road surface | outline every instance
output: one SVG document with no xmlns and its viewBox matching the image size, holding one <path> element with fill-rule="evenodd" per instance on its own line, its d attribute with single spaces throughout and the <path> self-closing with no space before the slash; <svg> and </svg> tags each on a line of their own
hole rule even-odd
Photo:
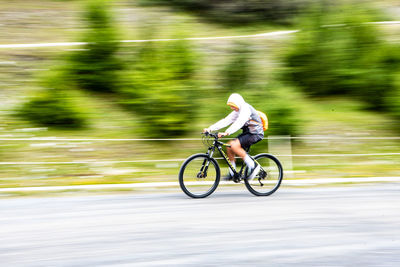
<svg viewBox="0 0 400 267">
<path fill-rule="evenodd" d="M 44 198 L 17 198 L 0 200 L 0 266 L 356 266 L 400 266 L 400 184 L 395 184 L 324 188 L 282 188 L 275 194 L 269 197 L 255 197 L 241 187 L 234 191 L 218 190 L 207 199 L 189 199 L 182 193 L 139 194 L 131 193 L 111 195 L 48 197 Z"/>
</svg>

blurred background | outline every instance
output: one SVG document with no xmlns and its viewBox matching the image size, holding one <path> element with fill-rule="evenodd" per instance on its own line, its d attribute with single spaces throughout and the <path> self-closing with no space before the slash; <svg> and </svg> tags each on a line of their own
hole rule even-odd
<svg viewBox="0 0 400 267">
<path fill-rule="evenodd" d="M 270 128 L 266 132 L 266 138 L 285 142 L 263 141 L 253 148 L 253 153 L 272 151 L 283 160 L 294 179 L 373 177 L 400 177 L 400 5 L 398 1 L 346 0 L 339 1 L 283 0 L 235 0 L 221 1 L 199 0 L 129 0 L 121 1 L 44 0 L 28 1 L 0 1 L 0 188 L 16 187 L 16 191 L 1 194 L 6 197 L 37 193 L 17 191 L 21 187 L 177 181 L 179 168 L 184 159 L 194 153 L 205 152 L 206 148 L 202 145 L 199 132 L 231 112 L 225 101 L 233 91 L 242 94 L 247 102 L 268 115 Z"/>
</svg>

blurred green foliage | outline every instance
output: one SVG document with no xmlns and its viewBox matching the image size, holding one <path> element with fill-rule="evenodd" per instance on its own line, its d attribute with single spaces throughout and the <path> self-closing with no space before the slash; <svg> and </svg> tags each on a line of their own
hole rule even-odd
<svg viewBox="0 0 400 267">
<path fill-rule="evenodd" d="M 297 103 L 303 98 L 292 88 L 275 78 L 258 78 L 255 82 L 253 46 L 245 42 L 236 42 L 228 52 L 226 63 L 216 75 L 218 79 L 217 84 L 221 89 L 206 93 L 199 91 L 199 83 L 196 79 L 196 70 L 199 69 L 198 56 L 184 34 L 178 32 L 172 37 L 175 41 L 161 42 L 145 42 L 125 47 L 125 51 L 121 51 L 115 26 L 107 3 L 103 0 L 89 0 L 84 15 L 87 26 L 81 41 L 88 44 L 68 55 L 62 71 L 43 80 L 46 91 L 34 98 L 20 109 L 19 114 L 35 123 L 46 126 L 69 127 L 83 127 L 87 121 L 68 95 L 70 89 L 78 88 L 92 91 L 112 93 L 118 101 L 135 114 L 140 122 L 139 131 L 150 137 L 174 137 L 183 135 L 193 129 L 199 106 L 199 98 L 212 99 L 206 105 L 214 105 L 217 99 L 228 97 L 230 93 L 237 92 L 243 95 L 248 102 L 256 108 L 266 113 L 269 119 L 268 135 L 297 135 L 302 133 L 301 109 Z M 384 42 L 375 26 L 366 22 L 373 21 L 375 14 L 359 6 L 355 8 L 325 2 L 325 5 L 316 5 L 311 13 L 307 15 L 290 51 L 285 59 L 288 70 L 287 77 L 307 94 L 314 96 L 341 95 L 356 96 L 366 102 L 369 108 L 378 109 L 386 109 L 400 119 L 400 48 Z M 189 6 L 201 6 L 203 11 L 212 12 L 224 9 L 221 14 L 227 15 L 229 3 L 233 13 L 242 8 L 243 14 L 267 1 L 258 1 L 244 4 L 244 1 L 228 1 L 226 8 L 210 1 L 183 1 L 175 0 L 171 3 L 178 5 L 184 2 Z M 156 29 L 142 25 L 145 35 L 142 39 L 151 39 Z M 222 117 L 227 107 L 221 104 L 221 108 L 212 108 L 214 114 L 209 116 Z M 293 1 L 286 4 L 300 4 L 304 1 Z M 273 4 L 279 5 L 279 1 Z"/>
<path fill-rule="evenodd" d="M 295 107 L 297 103 L 288 100 L 299 96 L 288 87 L 272 79 L 266 85 L 265 81 L 258 83 L 253 81 L 255 78 L 253 74 L 254 66 L 253 64 L 254 52 L 249 43 L 243 42 L 235 42 L 229 54 L 227 62 L 223 67 L 219 75 L 223 92 L 217 96 L 226 96 L 235 92 L 243 95 L 248 103 L 257 109 L 264 112 L 268 117 L 269 123 L 269 127 L 265 134 L 268 135 L 295 135 L 300 133 L 300 116 L 298 111 Z M 221 106 L 221 115 L 223 110 Z"/>
<path fill-rule="evenodd" d="M 325 4 L 315 5 L 313 10 L 309 14 L 301 28 L 305 30 L 299 32 L 291 50 L 286 59 L 289 79 L 306 93 L 313 96 L 338 95 L 356 96 L 366 102 L 368 108 L 380 110 L 385 108 L 388 95 L 395 90 L 394 77 L 400 65 L 400 58 L 394 48 L 382 39 L 382 34 L 374 25 L 368 22 L 374 21 L 375 13 L 364 7 L 359 2 L 355 5 L 341 5 L 325 2 Z"/>
<path fill-rule="evenodd" d="M 395 90 L 394 90 L 387 96 L 386 101 L 386 107 L 389 111 L 398 121 L 399 122 L 395 127 L 399 132 L 400 130 L 400 72 L 397 72 L 395 78 Z"/>
<path fill-rule="evenodd" d="M 142 129 L 147 136 L 158 137 L 169 137 L 180 136 L 191 130 L 194 122 L 197 105 L 197 84 L 194 79 L 197 56 L 192 49 L 188 41 L 182 39 L 180 34 L 174 39 L 181 39 L 168 42 L 145 42 L 139 47 L 128 75 L 129 79 L 129 85 L 124 87 L 121 96 L 122 98 L 121 102 L 127 107 L 139 115 L 141 121 Z"/>
<path fill-rule="evenodd" d="M 115 27 L 107 1 L 103 0 L 89 0 L 85 8 L 84 18 L 87 25 L 81 41 L 86 43 L 82 48 L 72 53 L 69 58 L 68 63 L 72 78 L 80 88 L 99 92 L 116 92 L 121 85 L 120 71 L 123 67 L 123 62 L 118 58 L 117 53 L 119 49 L 119 43 L 117 31 Z"/>
<path fill-rule="evenodd" d="M 87 2 L 84 17 L 87 23 L 87 30 L 82 41 L 87 43 L 83 48 L 78 50 L 67 56 L 65 61 L 48 72 L 45 77 L 40 78 L 39 82 L 46 89 L 38 95 L 32 98 L 17 109 L 17 114 L 22 117 L 38 125 L 51 127 L 76 129 L 87 125 L 87 120 L 84 114 L 74 101 L 69 93 L 70 90 L 76 87 L 93 91 L 108 92 L 114 92 L 118 89 L 119 83 L 119 72 L 122 68 L 122 62 L 117 58 L 116 53 L 118 49 L 118 45 L 116 31 L 113 27 L 110 13 L 108 10 L 106 2 L 102 0 L 91 0 Z"/>
<path fill-rule="evenodd" d="M 307 6 L 310 1 L 306 0 L 228 0 L 224 1 L 206 0 L 139 0 L 140 3 L 148 5 L 169 5 L 180 8 L 187 11 L 198 13 L 203 18 L 208 18 L 209 20 L 221 23 L 238 24 L 260 22 L 270 22 L 282 24 L 287 24 L 292 22 L 294 16 Z"/>
<path fill-rule="evenodd" d="M 243 92 L 243 95 L 248 102 L 255 108 L 265 113 L 268 118 L 269 126 L 264 135 L 290 135 L 294 136 L 302 133 L 302 123 L 305 123 L 302 119 L 302 112 L 300 103 L 302 99 L 301 95 L 297 94 L 290 86 L 287 86 L 275 80 L 271 80 L 268 84 L 257 87 L 254 87 L 249 90 Z"/>
<path fill-rule="evenodd" d="M 65 93 L 56 89 L 52 88 L 51 89 L 47 89 L 37 96 L 34 97 L 20 107 L 17 111 L 17 115 L 32 122 L 37 125 L 59 128 L 83 128 L 87 123 L 84 116 L 73 102 L 71 102 Z"/>
<path fill-rule="evenodd" d="M 251 50 L 248 43 L 240 42 L 234 44 L 234 47 L 231 52 L 227 63 L 223 67 L 219 75 L 223 92 L 234 92 L 243 89 L 248 85 L 251 80 L 251 63 L 250 65 L 251 57 Z"/>
</svg>

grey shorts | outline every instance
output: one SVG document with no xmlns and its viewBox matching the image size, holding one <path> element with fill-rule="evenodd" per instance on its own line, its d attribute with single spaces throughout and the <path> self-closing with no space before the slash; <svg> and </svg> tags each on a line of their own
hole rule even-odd
<svg viewBox="0 0 400 267">
<path fill-rule="evenodd" d="M 243 149 L 247 149 L 252 145 L 262 140 L 264 136 L 261 134 L 252 134 L 248 132 L 244 132 L 237 137 L 237 139 L 239 139 L 240 144 Z"/>
</svg>

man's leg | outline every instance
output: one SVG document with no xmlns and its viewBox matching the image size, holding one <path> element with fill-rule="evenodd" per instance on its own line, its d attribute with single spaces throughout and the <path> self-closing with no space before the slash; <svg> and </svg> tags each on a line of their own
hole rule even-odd
<svg viewBox="0 0 400 267">
<path fill-rule="evenodd" d="M 247 154 L 245 150 L 242 147 L 238 138 L 233 140 L 228 143 L 232 146 L 229 148 L 228 146 L 228 155 L 229 159 L 231 162 L 235 160 L 235 155 L 237 155 L 241 157 L 243 159 L 243 161 Z"/>
<path fill-rule="evenodd" d="M 245 147 L 249 146 L 253 143 L 252 140 L 253 135 L 244 135 L 246 136 L 242 136 L 237 139 L 233 140 L 231 143 L 231 148 L 233 153 L 241 157 L 248 167 L 250 171 L 250 173 L 248 177 L 248 179 L 253 179 L 260 169 L 260 166 L 254 162 L 243 148 L 240 140 L 242 139 L 243 145 Z"/>
<path fill-rule="evenodd" d="M 236 169 L 235 153 L 234 152 L 231 147 L 227 147 L 227 154 L 230 162 L 233 168 Z M 233 172 L 229 167 L 229 172 L 231 176 L 232 178 L 233 176 Z M 229 144 L 232 145 L 232 143 L 234 140 L 232 141 L 230 141 Z M 234 139 L 236 140 L 238 139 Z"/>
<path fill-rule="evenodd" d="M 233 154 L 233 159 L 235 154 L 241 157 L 246 164 L 250 169 L 253 169 L 254 167 L 254 161 L 248 156 L 247 152 L 243 149 L 239 140 L 240 139 L 236 139 L 231 142 L 231 149 L 234 155 Z"/>
</svg>

